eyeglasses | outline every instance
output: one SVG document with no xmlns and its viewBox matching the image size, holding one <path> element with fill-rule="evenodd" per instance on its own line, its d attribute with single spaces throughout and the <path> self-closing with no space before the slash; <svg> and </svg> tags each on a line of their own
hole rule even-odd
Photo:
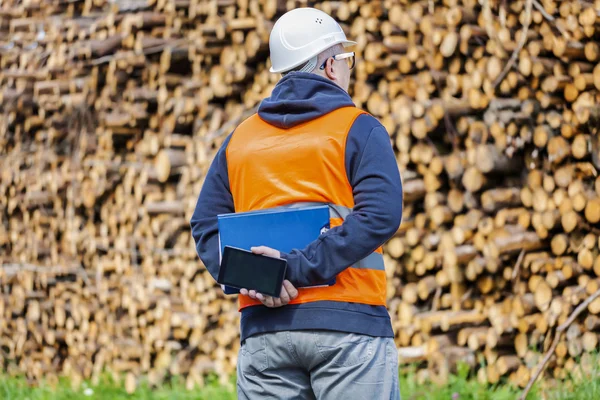
<svg viewBox="0 0 600 400">
<path fill-rule="evenodd" d="M 344 53 L 338 54 L 332 57 L 334 60 L 338 61 L 343 60 L 345 59 L 350 70 L 355 66 L 355 52 L 347 52 L 349 53 Z M 326 67 L 327 60 L 325 60 L 319 69 L 322 70 Z"/>
</svg>

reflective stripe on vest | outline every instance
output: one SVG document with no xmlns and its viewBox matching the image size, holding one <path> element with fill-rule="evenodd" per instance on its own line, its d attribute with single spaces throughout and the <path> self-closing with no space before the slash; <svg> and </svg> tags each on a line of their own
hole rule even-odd
<svg viewBox="0 0 600 400">
<path fill-rule="evenodd" d="M 385 267 L 382 254 L 374 252 L 368 256 L 358 262 L 352 266 L 353 268 L 368 269 L 378 270 L 385 271 Z"/>
<path fill-rule="evenodd" d="M 274 209 L 281 208 L 295 208 L 310 207 L 317 206 L 328 205 L 330 209 L 330 218 L 339 218 L 344 219 L 352 212 L 351 208 L 340 205 L 330 203 L 312 202 L 298 202 L 284 205 L 279 207 L 275 207 Z"/>
</svg>

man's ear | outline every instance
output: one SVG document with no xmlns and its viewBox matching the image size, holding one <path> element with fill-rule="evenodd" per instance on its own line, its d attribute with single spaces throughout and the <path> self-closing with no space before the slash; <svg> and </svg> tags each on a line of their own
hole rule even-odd
<svg viewBox="0 0 600 400">
<path fill-rule="evenodd" d="M 329 57 L 326 62 L 325 73 L 329 79 L 333 81 L 337 81 L 337 72 L 338 72 L 335 68 L 334 58 Z"/>
</svg>

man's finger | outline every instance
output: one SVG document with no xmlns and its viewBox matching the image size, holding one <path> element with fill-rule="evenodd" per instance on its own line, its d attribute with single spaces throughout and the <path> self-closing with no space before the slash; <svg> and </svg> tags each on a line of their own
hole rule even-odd
<svg viewBox="0 0 600 400">
<path fill-rule="evenodd" d="M 295 299 L 298 295 L 298 291 L 292 284 L 289 280 L 284 280 L 283 285 L 285 288 L 291 300 Z"/>
<path fill-rule="evenodd" d="M 273 298 L 273 307 L 281 307 L 283 305 L 281 299 L 279 298 Z"/>
<path fill-rule="evenodd" d="M 258 246 L 254 247 L 251 247 L 251 251 L 256 254 L 265 254 L 268 252 L 269 248 L 265 246 Z"/>
<path fill-rule="evenodd" d="M 257 299 L 257 292 L 254 290 L 250 290 L 248 294 L 249 297 L 253 299 Z"/>
<path fill-rule="evenodd" d="M 272 297 L 271 296 L 268 296 L 264 297 L 264 300 L 261 300 L 264 305 L 272 308 L 274 306 L 274 302 Z"/>
<path fill-rule="evenodd" d="M 256 254 L 263 255 L 276 258 L 280 257 L 280 252 L 277 250 L 270 248 L 266 246 L 258 246 L 256 247 L 251 247 L 251 251 Z"/>
<path fill-rule="evenodd" d="M 282 305 L 288 304 L 290 300 L 290 297 L 284 285 L 282 287 L 280 295 L 280 300 Z"/>
<path fill-rule="evenodd" d="M 248 290 L 246 289 L 240 289 L 240 294 L 244 295 L 248 295 Z"/>
</svg>

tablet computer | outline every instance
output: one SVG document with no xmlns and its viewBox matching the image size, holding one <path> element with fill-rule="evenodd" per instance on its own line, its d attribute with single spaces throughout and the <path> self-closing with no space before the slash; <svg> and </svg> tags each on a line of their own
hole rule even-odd
<svg viewBox="0 0 600 400">
<path fill-rule="evenodd" d="M 280 296 L 281 290 L 287 267 L 287 263 L 284 259 L 255 254 L 250 251 L 225 245 L 219 270 L 218 283 L 220 284 L 239 289 L 244 288 L 250 290 L 255 290 L 262 294 L 276 297 Z"/>
</svg>

